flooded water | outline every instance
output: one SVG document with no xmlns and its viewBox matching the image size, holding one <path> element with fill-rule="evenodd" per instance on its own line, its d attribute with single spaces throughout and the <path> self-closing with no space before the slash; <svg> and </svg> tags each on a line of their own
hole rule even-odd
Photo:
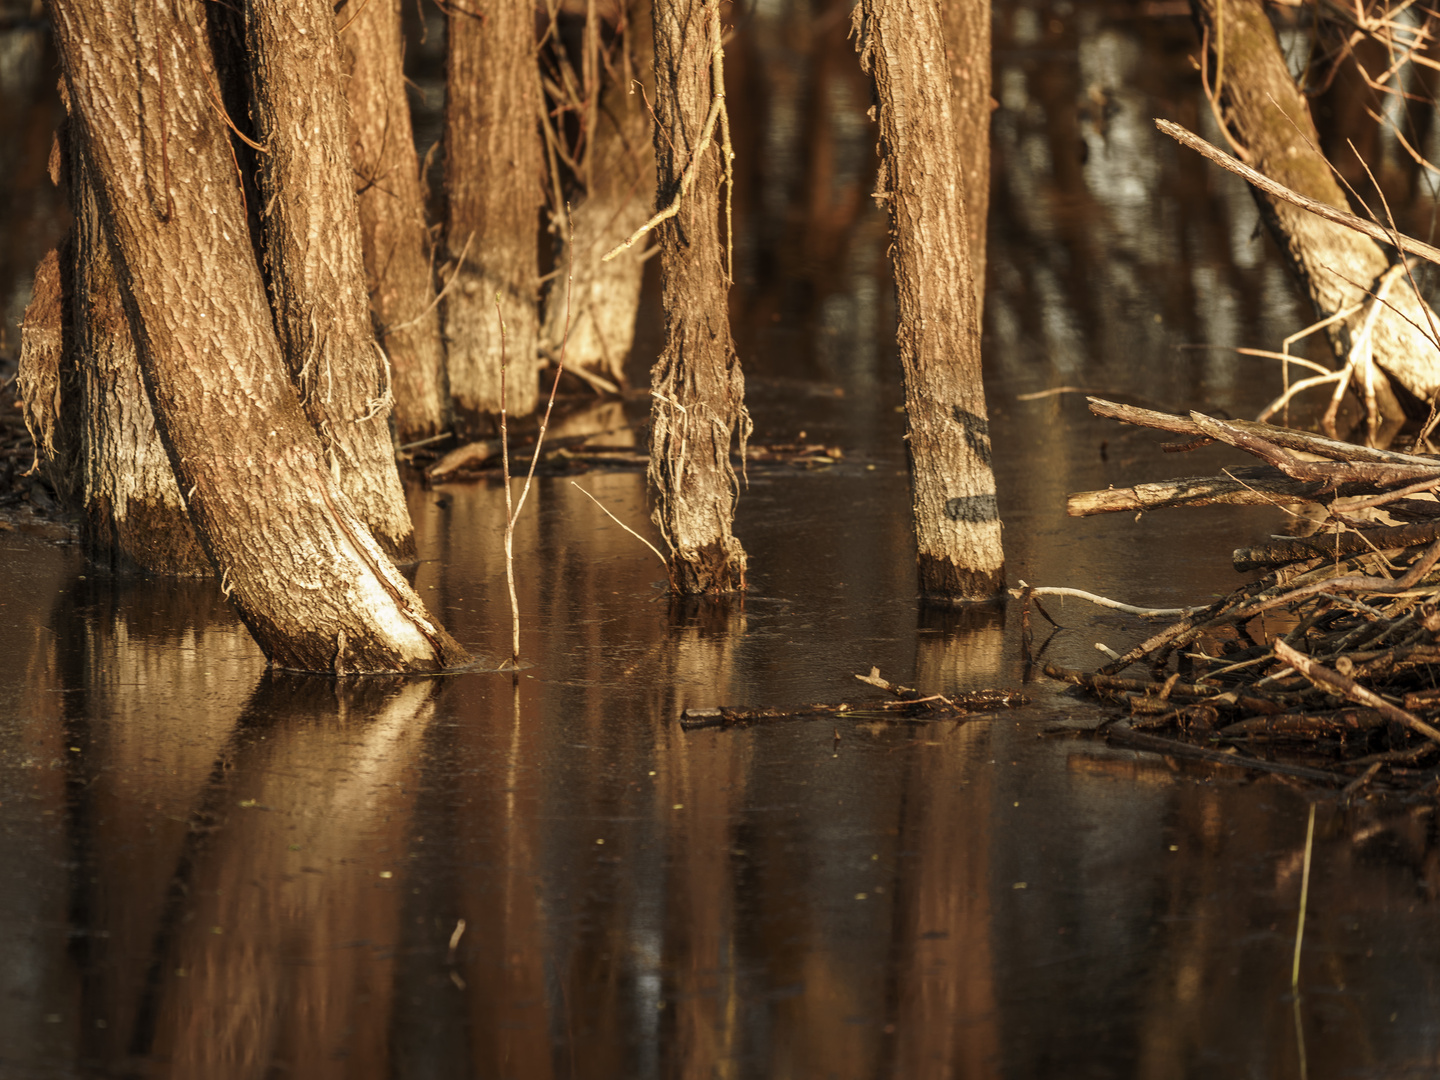
<svg viewBox="0 0 1440 1080">
<path fill-rule="evenodd" d="M 1415 1077 L 1440 1075 L 1440 871 L 1433 804 L 1348 807 L 1282 780 L 1171 763 L 1074 737 L 1100 714 L 1044 679 L 1026 685 L 1030 707 L 955 723 L 799 720 L 684 732 L 676 721 L 684 708 L 868 699 L 853 676 L 870 670 L 934 693 L 1022 685 L 1018 610 L 935 611 L 916 603 L 884 222 L 868 201 L 873 142 L 841 8 L 765 1 L 746 13 L 731 50 L 743 210 L 735 316 L 759 439 L 838 444 L 845 456 L 832 468 L 752 470 L 735 529 L 751 556 L 751 592 L 729 601 L 671 602 L 656 557 L 609 520 L 571 480 L 648 536 L 643 476 L 627 471 L 539 480 L 516 537 L 524 671 L 346 682 L 270 674 L 214 585 L 98 578 L 71 549 L 0 531 L 0 738 L 0 1077 L 310 1077 Z M 1058 3 L 996 8 L 994 201 L 985 353 L 1009 577 L 1171 607 L 1233 587 L 1228 552 L 1280 528 L 1279 515 L 1232 509 L 1069 521 L 1066 493 L 1213 469 L 1230 458 L 1161 456 L 1156 439 L 1090 418 L 1079 395 L 1021 396 L 1064 385 L 1247 416 L 1276 393 L 1276 372 L 1213 346 L 1272 347 L 1306 320 L 1242 189 L 1161 140 L 1153 115 L 1204 128 L 1189 21 L 1160 6 Z M 508 650 L 499 486 L 482 481 L 410 490 L 423 558 L 414 581 L 456 637 L 493 666 Z M 1097 641 L 1123 649 L 1146 628 L 1068 601 L 1046 658 L 1094 668 Z M 1299 996 L 1289 987 L 1309 801 L 1318 800 Z M 42 237 L 53 222 L 5 218 L 5 236 Z"/>
</svg>

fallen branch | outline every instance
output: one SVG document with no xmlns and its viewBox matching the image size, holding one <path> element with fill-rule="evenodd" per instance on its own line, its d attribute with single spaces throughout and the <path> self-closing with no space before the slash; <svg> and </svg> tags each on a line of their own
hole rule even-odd
<svg viewBox="0 0 1440 1080">
<path fill-rule="evenodd" d="M 1344 461 L 1427 466 L 1440 469 L 1440 458 L 1396 452 L 1342 442 L 1312 433 L 1251 421 L 1231 420 L 1224 423 L 1235 430 L 1259 436 L 1276 446 L 1333 460 Z M 1117 403 L 1092 397 L 1087 399 L 1091 411 L 1094 415 L 1134 425 L 1202 438 L 1208 438 L 1194 419 Z"/>
<path fill-rule="evenodd" d="M 1158 118 L 1154 121 L 1159 130 L 1218 165 L 1239 176 L 1268 195 L 1292 204 L 1323 219 L 1361 233 L 1386 246 L 1393 247 L 1440 265 L 1440 249 L 1358 217 L 1297 193 L 1245 165 L 1180 125 Z"/>
<path fill-rule="evenodd" d="M 1282 640 L 1277 640 L 1274 647 L 1277 657 L 1294 668 L 1318 686 L 1335 691 L 1360 704 L 1373 708 L 1388 719 L 1400 724 L 1440 745 L 1440 731 L 1421 720 L 1413 714 L 1386 701 L 1380 696 L 1343 675 L 1320 664 L 1289 646 Z"/>
</svg>

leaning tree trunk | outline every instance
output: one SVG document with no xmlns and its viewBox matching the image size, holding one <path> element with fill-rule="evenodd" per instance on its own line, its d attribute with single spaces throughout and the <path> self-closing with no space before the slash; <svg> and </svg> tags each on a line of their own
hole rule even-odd
<svg viewBox="0 0 1440 1080">
<path fill-rule="evenodd" d="M 335 671 L 434 670 L 462 660 L 464 652 L 429 614 L 364 526 L 332 475 L 326 455 L 289 382 L 258 267 L 253 257 L 225 129 L 207 91 L 216 78 L 197 4 L 137 6 L 115 0 L 51 0 L 51 20 L 73 107 L 74 134 L 90 168 L 151 404 L 193 524 L 243 619 L 272 664 L 286 668 Z"/>
<path fill-rule="evenodd" d="M 1222 115 L 1244 161 L 1258 171 L 1298 193 L 1347 211 L 1351 209 L 1324 156 L 1308 106 L 1289 72 L 1274 30 L 1260 0 L 1191 0 L 1197 20 L 1208 34 L 1212 88 L 1219 82 Z M 1389 264 L 1388 256 L 1368 237 L 1321 219 L 1288 203 L 1270 198 L 1257 190 L 1254 194 L 1263 217 L 1321 318 L 1365 302 Z M 1392 284 L 1370 333 L 1374 360 L 1391 378 L 1424 402 L 1440 391 L 1440 349 L 1432 339 L 1432 315 L 1406 276 Z M 1347 360 L 1353 338 L 1366 320 L 1369 305 L 1326 330 L 1338 360 Z M 1223 41 L 1223 68 L 1216 70 L 1217 42 Z"/>
<path fill-rule="evenodd" d="M 431 267 L 431 245 L 425 218 L 424 199 L 405 86 L 399 0 L 350 0 L 340 11 L 352 145 L 366 273 L 372 316 L 390 361 L 395 402 L 392 417 L 397 438 L 402 444 L 437 435 L 448 423 L 448 391 L 438 309 Z"/>
<path fill-rule="evenodd" d="M 904 372 L 909 452 L 921 596 L 940 601 L 985 600 L 1003 593 L 1003 553 L 982 374 L 976 292 L 969 255 L 964 164 L 956 145 L 938 0 L 862 0 L 853 17 L 862 66 L 872 77 L 878 106 L 881 164 L 876 190 L 889 206 L 899 322 L 898 341 Z"/>
<path fill-rule="evenodd" d="M 617 63 L 617 77 L 605 77 L 591 143 L 584 158 L 584 195 L 562 226 L 555 261 L 560 274 L 547 299 L 541 338 L 543 350 L 555 358 L 563 345 L 566 368 L 595 371 L 617 390 L 625 384 L 624 364 L 633 343 L 644 273 L 643 248 L 635 245 L 606 262 L 603 258 L 643 225 L 652 213 L 654 152 L 649 114 L 645 102 L 655 98 L 650 0 L 633 0 L 619 47 L 628 53 L 629 64 Z M 629 84 L 623 76 L 628 69 L 642 89 Z M 573 257 L 573 285 L 567 287 Z"/>
<path fill-rule="evenodd" d="M 386 552 L 400 560 L 415 556 L 413 533 L 387 424 L 392 392 L 389 367 L 372 331 L 364 280 L 362 246 L 349 144 L 348 110 L 341 85 L 339 45 L 332 7 L 326 0 L 250 0 L 246 5 L 246 29 L 257 130 L 265 151 L 260 154 L 264 236 L 278 335 L 306 414 L 319 435 L 340 486 Z"/>
<path fill-rule="evenodd" d="M 481 9 L 472 4 L 451 7 L 448 22 L 445 166 L 448 212 L 445 236 L 448 275 L 455 275 L 443 302 L 451 393 L 462 420 L 471 423 L 481 414 L 499 412 L 503 354 L 506 365 L 506 407 L 513 415 L 533 412 L 538 397 L 538 231 L 542 194 L 542 159 L 538 120 L 540 90 L 534 31 L 535 5 L 525 0 L 497 0 Z"/>
<path fill-rule="evenodd" d="M 986 277 L 987 222 L 990 179 L 991 73 L 991 0 L 948 0 L 942 4 L 945 46 L 949 66 L 951 105 L 964 180 L 971 262 L 976 296 L 976 319 L 982 326 Z"/>
<path fill-rule="evenodd" d="M 729 279 L 720 227 L 719 188 L 722 178 L 723 78 L 719 0 L 655 0 L 654 15 L 657 202 L 665 208 L 678 199 L 678 212 L 659 225 L 665 332 L 665 349 L 653 368 L 649 479 L 655 520 L 668 544 L 671 585 L 680 593 L 727 592 L 745 587 L 746 554 L 731 531 L 738 483 L 730 461 L 730 449 L 737 436 L 742 456 L 750 429 L 741 366 L 731 339 L 727 298 Z M 722 115 L 711 114 L 717 98 L 722 104 Z"/>
</svg>

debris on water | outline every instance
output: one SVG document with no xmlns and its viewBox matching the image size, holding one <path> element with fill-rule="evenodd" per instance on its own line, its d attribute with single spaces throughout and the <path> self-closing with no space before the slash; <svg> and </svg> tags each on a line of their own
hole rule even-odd
<svg viewBox="0 0 1440 1080">
<path fill-rule="evenodd" d="M 1440 791 L 1440 520 L 1440 458 L 1344 444 L 1300 431 L 1191 414 L 1187 419 L 1092 399 L 1092 410 L 1099 415 L 1233 445 L 1267 462 L 1267 472 L 1230 470 L 1222 477 L 1071 496 L 1071 514 L 1172 506 L 1208 505 L 1217 501 L 1310 504 L 1323 514 L 1322 530 L 1307 541 L 1281 541 L 1267 548 L 1236 551 L 1236 569 L 1270 568 L 1268 573 L 1208 606 L 1190 612 L 1092 673 L 1046 665 L 1045 673 L 1127 709 L 1131 722 L 1101 725 L 1107 739 L 1120 745 L 1270 772 L 1342 787 L 1349 798 L 1364 788 Z M 1374 524 L 1360 513 L 1384 508 L 1407 524 Z M 1134 665 L 1148 668 L 1149 678 L 1122 677 Z M 1203 487 L 1207 496 L 1197 503 L 1192 494 Z"/>
<path fill-rule="evenodd" d="M 972 714 L 1019 707 L 1030 703 L 1026 695 L 1010 690 L 984 690 L 947 696 L 938 694 L 926 695 L 917 690 L 891 683 L 880 676 L 879 669 L 873 667 L 868 675 L 855 675 L 857 679 L 892 694 L 891 699 L 872 702 L 815 703 L 789 707 L 740 708 L 723 706 L 685 709 L 680 716 L 680 725 L 686 731 L 712 727 L 742 726 L 761 721 L 806 719 L 819 717 L 844 718 L 865 721 L 920 722 L 962 718 Z M 840 741 L 839 730 L 834 728 L 834 740 Z"/>
</svg>

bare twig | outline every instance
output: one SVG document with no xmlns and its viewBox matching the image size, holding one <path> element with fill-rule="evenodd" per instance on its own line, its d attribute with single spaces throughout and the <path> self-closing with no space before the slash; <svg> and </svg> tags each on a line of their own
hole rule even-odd
<svg viewBox="0 0 1440 1080">
<path fill-rule="evenodd" d="M 1403 234 L 1393 233 L 1383 227 L 1300 194 L 1252 169 L 1181 126 L 1162 119 L 1155 119 L 1157 128 L 1177 141 L 1231 172 L 1235 173 L 1267 194 L 1300 207 L 1323 219 L 1364 234 L 1381 243 L 1420 257 L 1430 262 L 1440 264 L 1440 249 Z"/>
</svg>

